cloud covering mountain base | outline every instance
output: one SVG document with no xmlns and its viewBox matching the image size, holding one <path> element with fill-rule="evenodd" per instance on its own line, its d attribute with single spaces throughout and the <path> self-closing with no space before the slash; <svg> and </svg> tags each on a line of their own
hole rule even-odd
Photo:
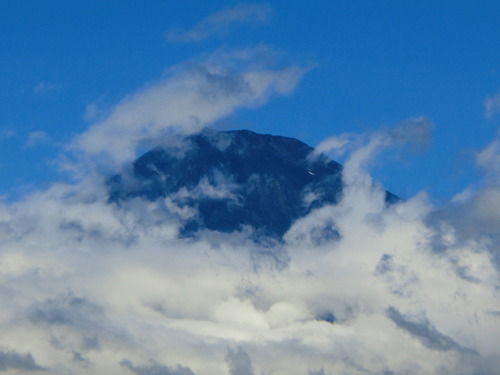
<svg viewBox="0 0 500 375">
<path fill-rule="evenodd" d="M 452 218 L 463 217 L 466 209 L 470 221 L 484 213 L 476 203 L 499 190 L 493 184 L 447 207 L 433 208 L 423 194 L 387 207 L 383 190 L 375 187 L 358 155 L 372 156 L 366 149 L 354 151 L 346 166 L 347 181 L 342 201 L 337 206 L 326 206 L 297 221 L 279 245 L 261 246 L 249 240 L 249 228 L 237 233 L 200 232 L 197 240 L 177 238 L 181 223 L 161 199 L 153 203 L 136 198 L 119 207 L 108 203 L 103 181 L 89 178 L 76 185 L 59 184 L 1 208 L 0 293 L 3 305 L 0 315 L 2 342 L 0 349 L 0 372 L 42 372 L 54 374 L 259 374 L 493 374 L 500 364 L 497 342 L 500 332 L 499 271 L 495 261 L 498 249 L 498 221 L 492 220 L 481 231 Z M 341 237 L 319 241 L 311 235 L 333 221 Z"/>
</svg>

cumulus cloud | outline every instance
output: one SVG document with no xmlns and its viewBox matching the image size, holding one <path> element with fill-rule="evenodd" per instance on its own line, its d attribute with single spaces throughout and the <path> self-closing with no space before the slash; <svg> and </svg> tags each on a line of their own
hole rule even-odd
<svg viewBox="0 0 500 375">
<path fill-rule="evenodd" d="M 161 80 L 151 84 L 124 99 L 109 111 L 109 115 L 100 121 L 91 124 L 88 130 L 76 138 L 69 149 L 86 157 L 92 157 L 116 165 L 135 157 L 137 147 L 157 143 L 166 135 L 173 132 L 188 133 L 195 132 L 227 116 L 237 109 L 262 105 L 272 96 L 291 94 L 307 69 L 293 65 L 281 68 L 271 68 L 261 57 L 270 50 L 264 47 L 242 51 L 221 51 L 209 56 L 203 61 L 181 64 L 169 70 Z"/>
<path fill-rule="evenodd" d="M 270 5 L 266 4 L 251 4 L 242 3 L 226 8 L 206 17 L 190 29 L 173 29 L 166 33 L 167 40 L 173 42 L 181 42 L 185 43 L 194 42 L 199 42 L 214 36 L 222 36 L 228 34 L 232 26 L 240 24 L 257 25 L 267 23 L 272 15 L 272 9 Z"/>
<path fill-rule="evenodd" d="M 469 256 L 476 257 L 485 248 L 495 263 L 500 266 L 500 151 L 498 135 L 482 150 L 476 154 L 476 163 L 482 173 L 483 178 L 480 182 L 467 188 L 455 196 L 451 203 L 435 210 L 429 217 L 430 222 L 439 230 L 439 236 L 435 237 L 434 246 L 438 251 L 451 246 L 463 249 L 465 243 L 469 246 L 473 244 L 473 251 Z M 474 265 L 458 265 L 458 270 L 465 277 L 470 278 L 469 269 Z M 438 225 L 437 223 L 445 221 L 447 225 Z"/>
<path fill-rule="evenodd" d="M 153 203 L 136 198 L 120 206 L 108 203 L 104 181 L 89 177 L 75 185 L 58 184 L 9 205 L 0 205 L 0 297 L 5 303 L 0 312 L 1 341 L 10 347 L 0 349 L 0 363 L 25 371 L 43 367 L 48 374 L 176 374 L 280 374 L 295 375 L 344 373 L 466 375 L 473 373 L 494 374 L 500 363 L 497 341 L 500 334 L 499 270 L 493 256 L 498 250 L 495 234 L 499 222 L 494 209 L 487 215 L 487 208 L 495 204 L 496 184 L 472 193 L 470 198 L 437 208 L 430 205 L 423 194 L 389 206 L 384 201 L 384 191 L 369 177 L 369 161 L 401 139 L 399 130 L 355 137 L 364 141 L 346 152 L 344 197 L 338 205 L 316 209 L 293 226 L 282 243 L 260 245 L 248 239 L 248 233 L 222 234 L 202 231 L 197 239 L 178 237 L 183 218 L 173 214 L 163 198 Z M 482 217 L 481 228 L 467 230 L 467 225 L 455 217 Z M 334 227 L 336 235 L 311 238 L 311 233 L 324 233 L 324 227 Z M 199 193 L 216 194 L 212 186 L 198 186 Z"/>
</svg>

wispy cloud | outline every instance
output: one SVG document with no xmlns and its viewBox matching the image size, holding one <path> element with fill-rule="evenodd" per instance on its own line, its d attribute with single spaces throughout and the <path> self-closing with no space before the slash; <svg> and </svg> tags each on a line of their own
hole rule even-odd
<svg viewBox="0 0 500 375">
<path fill-rule="evenodd" d="M 476 154 L 476 162 L 486 174 L 490 182 L 500 183 L 500 131 L 496 138 L 492 140 L 490 144 L 482 150 Z"/>
<path fill-rule="evenodd" d="M 323 153 L 330 155 L 334 159 L 341 157 L 352 152 L 349 162 L 359 168 L 365 168 L 371 161 L 375 155 L 388 148 L 404 146 L 404 151 L 413 150 L 419 150 L 425 148 L 429 143 L 433 124 L 427 117 L 412 117 L 402 121 L 394 127 L 385 127 L 366 134 L 357 134 L 347 133 L 334 136 L 326 139 L 316 146 L 313 157 Z"/>
<path fill-rule="evenodd" d="M 418 339 L 425 346 L 432 350 L 445 351 L 453 350 L 469 354 L 477 354 L 477 352 L 467 348 L 463 348 L 452 339 L 438 331 L 428 320 L 425 316 L 413 317 L 409 318 L 400 313 L 397 309 L 391 306 L 387 310 L 388 317 L 399 327 Z"/>
<path fill-rule="evenodd" d="M 491 119 L 496 113 L 500 111 L 500 93 L 497 94 L 489 97 L 487 97 L 484 101 L 484 115 L 487 119 Z"/>
<path fill-rule="evenodd" d="M 33 90 L 34 90 L 35 94 L 42 94 L 47 93 L 52 91 L 56 91 L 60 89 L 60 85 L 52 83 L 42 82 L 40 82 L 35 86 Z"/>
<path fill-rule="evenodd" d="M 121 363 L 122 366 L 128 369 L 133 373 L 137 375 L 195 375 L 191 369 L 178 365 L 174 368 L 171 368 L 167 366 L 160 364 L 153 360 L 150 360 L 150 363 L 148 365 L 136 366 L 129 360 L 123 360 Z"/>
<path fill-rule="evenodd" d="M 221 36 L 229 33 L 231 27 L 238 24 L 242 24 L 255 25 L 267 23 L 272 15 L 272 9 L 270 5 L 266 4 L 246 4 L 242 3 L 234 6 L 223 9 L 205 18 L 193 27 L 187 30 L 181 29 L 173 29 L 166 33 L 167 40 L 173 42 L 182 42 L 186 43 L 193 42 L 198 42 L 209 38 L 213 36 Z"/>
<path fill-rule="evenodd" d="M 109 111 L 108 117 L 91 125 L 89 130 L 79 136 L 70 148 L 88 156 L 107 157 L 108 161 L 117 164 L 134 158 L 137 147 L 153 141 L 157 143 L 162 137 L 170 132 L 190 133 L 201 129 L 229 115 L 239 108 L 254 107 L 264 104 L 275 95 L 287 95 L 293 91 L 307 69 L 293 65 L 273 69 L 262 57 L 269 50 L 265 48 L 231 51 L 219 51 L 196 63 L 189 62 L 172 68 L 166 77 L 130 95 Z"/>
<path fill-rule="evenodd" d="M 47 133 L 43 131 L 37 131 L 29 133 L 26 141 L 24 147 L 31 147 L 35 146 L 39 144 L 46 143 L 49 139 L 49 137 Z"/>
<path fill-rule="evenodd" d="M 0 129 L 0 140 L 8 139 L 13 137 L 17 134 L 16 130 L 9 128 L 2 128 L 4 129 Z"/>
</svg>

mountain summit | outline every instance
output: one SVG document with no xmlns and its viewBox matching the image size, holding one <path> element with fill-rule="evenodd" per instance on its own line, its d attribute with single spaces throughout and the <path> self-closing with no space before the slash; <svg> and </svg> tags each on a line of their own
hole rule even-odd
<svg viewBox="0 0 500 375">
<path fill-rule="evenodd" d="M 181 234 L 189 235 L 201 229 L 231 232 L 249 225 L 260 234 L 277 238 L 281 238 L 295 220 L 307 214 L 313 209 L 323 205 L 337 203 L 342 193 L 342 166 L 324 155 L 314 155 L 313 148 L 294 138 L 255 133 L 247 130 L 229 131 L 218 131 L 206 129 L 201 132 L 154 148 L 135 161 L 127 172 L 115 176 L 108 181 L 111 202 L 118 202 L 136 197 L 153 201 L 164 198 L 169 206 L 175 208 L 186 221 Z"/>
</svg>

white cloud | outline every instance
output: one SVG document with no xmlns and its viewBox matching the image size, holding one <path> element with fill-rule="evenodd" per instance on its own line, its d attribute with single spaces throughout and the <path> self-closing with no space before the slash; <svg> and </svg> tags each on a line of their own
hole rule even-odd
<svg viewBox="0 0 500 375">
<path fill-rule="evenodd" d="M 209 38 L 213 36 L 221 36 L 227 34 L 233 25 L 242 24 L 256 25 L 268 22 L 272 14 L 272 8 L 267 4 L 249 4 L 241 3 L 221 10 L 207 17 L 202 20 L 192 28 L 187 30 L 179 29 L 173 29 L 166 33 L 167 40 L 174 42 L 198 42 Z"/>
<path fill-rule="evenodd" d="M 432 127 L 432 123 L 427 117 L 411 117 L 401 122 L 394 127 L 390 128 L 383 128 L 378 130 L 373 133 L 361 134 L 344 134 L 333 136 L 322 141 L 314 150 L 314 156 L 323 153 L 330 155 L 334 158 L 338 158 L 355 149 L 356 149 L 356 157 L 351 157 L 352 161 L 358 157 L 361 162 L 369 161 L 371 154 L 379 152 L 385 148 L 403 145 L 409 145 L 416 149 L 425 148 L 429 143 Z"/>
<path fill-rule="evenodd" d="M 265 49 L 259 48 L 244 51 L 226 52 L 218 52 L 207 57 L 205 61 L 180 65 L 170 70 L 164 78 L 130 95 L 109 111 L 109 115 L 101 121 L 95 123 L 75 140 L 70 148 L 87 157 L 97 157 L 101 162 L 104 157 L 108 163 L 119 164 L 124 161 L 132 160 L 136 155 L 137 146 L 160 143 L 161 138 L 172 132 L 192 133 L 227 116 L 237 109 L 262 105 L 272 96 L 291 94 L 306 70 L 296 66 L 272 69 L 260 60 Z"/>
<path fill-rule="evenodd" d="M 389 148 L 405 146 L 402 151 L 415 150 L 425 148 L 429 143 L 432 126 L 432 122 L 428 119 L 424 117 L 415 117 L 406 119 L 393 127 L 382 128 L 373 132 L 362 134 L 343 134 L 325 139 L 315 149 L 313 156 L 323 153 L 330 156 L 335 160 L 349 153 L 349 159 L 345 165 L 344 177 L 349 183 L 353 183 L 352 178 L 357 178 L 362 177 L 363 181 L 358 181 L 369 186 L 373 183 L 368 175 L 361 172 L 367 169 L 373 162 L 378 154 Z"/>
<path fill-rule="evenodd" d="M 49 139 L 49 137 L 47 133 L 43 131 L 36 131 L 29 133 L 25 144 L 24 147 L 32 147 L 37 145 L 40 144 L 46 143 Z"/>
<path fill-rule="evenodd" d="M 40 82 L 34 88 L 34 92 L 37 94 L 44 94 L 49 92 L 56 91 L 60 89 L 60 86 L 56 84 L 52 83 Z"/>
<path fill-rule="evenodd" d="M 12 204 L 0 206 L 0 300 L 7 301 L 0 310 L 2 341 L 10 345 L 0 349 L 0 353 L 14 353 L 7 360 L 19 359 L 50 374 L 150 374 L 279 374 L 293 375 L 351 373 L 443 374 L 464 375 L 472 373 L 494 374 L 500 362 L 497 340 L 500 334 L 499 270 L 492 257 L 498 250 L 498 210 L 494 209 L 499 194 L 494 185 L 448 207 L 434 208 L 420 195 L 387 208 L 383 193 L 367 173 L 366 163 L 392 144 L 386 130 L 364 139 L 360 149 L 350 149 L 346 168 L 347 176 L 344 197 L 339 205 L 316 210 L 295 225 L 288 234 L 286 243 L 264 248 L 237 234 L 220 236 L 215 233 L 201 233 L 198 240 L 176 238 L 181 218 L 175 218 L 163 202 L 147 202 L 135 199 L 119 207 L 107 203 L 102 181 L 88 179 L 75 186 L 59 184 Z M 339 235 L 322 241 L 309 240 L 312 231 L 332 222 Z M 468 225 L 480 217 L 476 230 L 465 231 Z M 455 218 L 471 218 L 463 223 Z"/>
<path fill-rule="evenodd" d="M 487 119 L 491 119 L 500 109 L 500 93 L 497 94 L 489 97 L 484 100 L 484 110 L 485 110 L 484 114 Z"/>
<path fill-rule="evenodd" d="M 476 155 L 476 162 L 483 173 L 482 182 L 466 189 L 455 198 L 450 206 L 436 211 L 435 215 L 439 221 L 444 218 L 452 226 L 441 230 L 452 234 L 447 236 L 448 242 L 453 242 L 477 241 L 476 247 L 481 248 L 487 247 L 491 249 L 491 254 L 496 264 L 500 264 L 500 145 L 498 136 L 488 145 Z"/>
<path fill-rule="evenodd" d="M 16 130 L 9 128 L 4 128 L 0 129 L 0 140 L 3 140 L 11 138 L 15 136 L 17 132 L 16 131 Z"/>
<path fill-rule="evenodd" d="M 314 154 L 317 155 L 323 153 L 327 153 L 331 155 L 333 154 L 339 156 L 343 154 L 347 151 L 346 148 L 352 141 L 353 135 L 347 134 L 342 135 L 330 137 L 324 140 L 319 144 L 315 147 Z"/>
<path fill-rule="evenodd" d="M 99 112 L 99 108 L 97 104 L 95 103 L 89 103 L 85 108 L 84 119 L 89 120 L 89 121 L 93 120 L 98 116 Z"/>
<path fill-rule="evenodd" d="M 477 153 L 476 158 L 476 163 L 484 172 L 488 181 L 499 184 L 500 182 L 500 132 L 499 135 L 484 149 Z"/>
</svg>

